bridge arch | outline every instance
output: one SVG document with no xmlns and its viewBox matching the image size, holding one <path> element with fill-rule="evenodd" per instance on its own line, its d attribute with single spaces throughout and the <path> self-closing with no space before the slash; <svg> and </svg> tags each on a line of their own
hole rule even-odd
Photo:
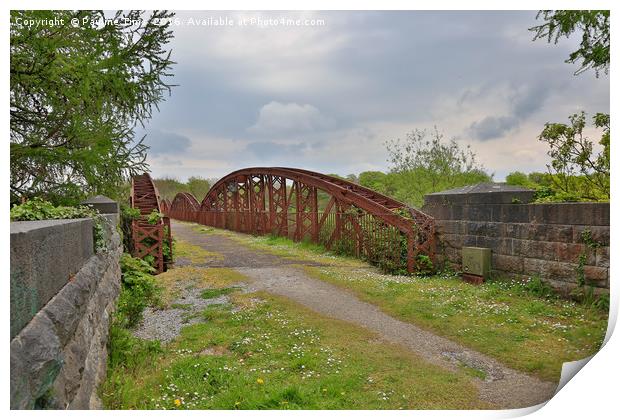
<svg viewBox="0 0 620 420">
<path fill-rule="evenodd" d="M 182 214 L 195 215 L 192 221 L 211 226 L 257 235 L 271 234 L 290 238 L 296 241 L 308 240 L 323 245 L 328 249 L 366 259 L 390 271 L 408 270 L 415 271 L 421 263 L 418 255 L 422 254 L 434 259 L 434 220 L 429 216 L 398 201 L 367 188 L 339 178 L 302 169 L 279 167 L 254 167 L 237 170 L 222 178 L 213 185 L 201 203 L 197 212 L 183 213 L 189 199 L 178 194 L 171 206 L 170 212 L 171 218 Z"/>
<path fill-rule="evenodd" d="M 169 212 L 171 205 L 171 204 L 170 200 L 166 199 L 161 199 L 160 202 L 160 207 L 161 213 L 167 214 Z"/>
<path fill-rule="evenodd" d="M 171 204 L 170 209 L 167 214 L 172 218 L 180 220 L 193 222 L 197 220 L 200 208 L 200 204 L 196 198 L 191 193 L 185 192 L 180 192 L 175 196 Z"/>
<path fill-rule="evenodd" d="M 130 207 L 140 210 L 140 216 L 131 221 L 131 228 L 133 247 L 132 254 L 134 257 L 143 258 L 150 255 L 154 261 L 154 266 L 158 273 L 165 271 L 172 262 L 172 242 L 170 224 L 168 217 L 158 218 L 155 223 L 149 222 L 148 217 L 153 211 L 160 213 L 167 211 L 166 205 L 162 206 L 158 191 L 148 172 L 143 174 L 133 176 L 131 181 L 130 202 Z M 167 260 L 164 254 L 164 246 L 169 246 L 169 260 Z"/>
</svg>

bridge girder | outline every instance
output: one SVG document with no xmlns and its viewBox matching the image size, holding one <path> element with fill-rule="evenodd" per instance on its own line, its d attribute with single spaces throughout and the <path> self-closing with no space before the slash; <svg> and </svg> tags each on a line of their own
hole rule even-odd
<svg viewBox="0 0 620 420">
<path fill-rule="evenodd" d="M 433 218 L 398 201 L 369 189 L 342 179 L 306 170 L 280 167 L 255 167 L 241 169 L 228 174 L 213 185 L 201 203 L 188 193 L 179 193 L 172 202 L 168 213 L 170 217 L 225 229 L 258 235 L 271 234 L 288 237 L 296 241 L 307 240 L 324 245 L 327 249 L 336 249 L 351 254 L 380 263 L 390 260 L 394 264 L 404 265 L 410 273 L 415 271 L 418 265 L 417 255 L 423 254 L 434 260 L 434 222 Z M 406 241 L 406 251 L 403 250 L 402 241 Z"/>
</svg>

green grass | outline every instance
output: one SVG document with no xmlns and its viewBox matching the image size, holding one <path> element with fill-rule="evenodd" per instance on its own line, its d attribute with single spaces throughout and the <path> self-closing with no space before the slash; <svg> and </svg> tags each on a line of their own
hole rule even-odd
<svg viewBox="0 0 620 420">
<path fill-rule="evenodd" d="M 383 275 L 369 269 L 352 270 L 348 268 L 332 267 L 313 267 L 303 266 L 304 270 L 311 276 L 353 291 L 361 299 L 379 306 L 387 313 L 398 318 L 415 324 L 496 358 L 516 369 L 534 374 L 545 380 L 558 380 L 562 363 L 587 357 L 599 349 L 607 329 L 607 314 L 596 309 L 565 300 L 549 298 L 540 298 L 528 292 L 524 286 L 514 281 L 488 282 L 478 287 L 462 282 L 458 277 L 438 276 L 424 278 Z"/>
<path fill-rule="evenodd" d="M 124 333 L 112 337 L 111 352 L 115 357 L 109 368 L 107 380 L 99 389 L 105 409 L 418 409 L 460 409 L 489 408 L 477 398 L 477 390 L 466 372 L 450 372 L 430 364 L 400 347 L 382 342 L 373 334 L 354 325 L 320 316 L 285 299 L 264 294 L 245 294 L 235 291 L 230 296 L 232 304 L 211 305 L 200 315 L 205 322 L 183 327 L 180 338 L 164 346 L 134 338 Z"/>
<path fill-rule="evenodd" d="M 577 360 L 593 354 L 599 349 L 607 329 L 607 312 L 566 300 L 539 297 L 537 291 L 513 281 L 488 282 L 481 286 L 474 286 L 463 282 L 458 278 L 447 275 L 421 278 L 380 274 L 377 269 L 359 260 L 331 255 L 320 247 L 294 242 L 286 238 L 257 237 L 195 225 L 194 229 L 207 234 L 225 235 L 249 247 L 273 254 L 302 261 L 321 262 L 323 267 L 299 265 L 311 276 L 352 291 L 361 299 L 378 306 L 387 313 L 406 322 L 410 322 L 496 358 L 509 366 L 547 380 L 558 380 L 563 362 Z"/>
</svg>

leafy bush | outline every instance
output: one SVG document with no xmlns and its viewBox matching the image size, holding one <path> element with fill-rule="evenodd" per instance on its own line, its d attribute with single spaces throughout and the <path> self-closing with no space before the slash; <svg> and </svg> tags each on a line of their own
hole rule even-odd
<svg viewBox="0 0 620 420">
<path fill-rule="evenodd" d="M 164 216 L 164 214 L 159 212 L 155 209 L 147 216 L 147 222 L 152 225 L 154 225 L 158 223 Z"/>
<path fill-rule="evenodd" d="M 434 266 L 432 261 L 429 256 L 422 254 L 416 255 L 416 268 L 419 275 L 425 276 L 430 275 L 434 273 Z"/>
<path fill-rule="evenodd" d="M 131 229 L 133 220 L 137 219 L 140 215 L 140 210 L 124 204 L 120 208 L 120 226 L 122 233 L 124 251 L 131 254 L 133 251 L 133 244 L 132 229 Z"/>
<path fill-rule="evenodd" d="M 600 310 L 605 312 L 609 312 L 610 306 L 610 295 L 606 293 L 600 296 L 596 299 L 594 301 L 592 304 L 594 307 Z"/>
<path fill-rule="evenodd" d="M 141 259 L 134 258 L 127 254 L 123 254 L 121 258 L 122 282 L 122 288 L 117 307 L 117 312 L 116 316 L 119 323 L 122 327 L 129 328 L 136 325 L 142 318 L 142 311 L 149 305 L 155 305 L 159 303 L 161 291 L 154 278 L 155 269 L 147 262 Z"/>
<path fill-rule="evenodd" d="M 49 202 L 37 197 L 27 201 L 25 203 L 13 206 L 10 211 L 10 217 L 11 221 L 34 221 L 39 220 L 62 219 L 93 218 L 93 235 L 95 252 L 105 251 L 106 247 L 104 225 L 105 222 L 103 216 L 96 210 L 86 206 L 79 206 L 75 207 L 69 206 L 55 206 Z"/>
</svg>

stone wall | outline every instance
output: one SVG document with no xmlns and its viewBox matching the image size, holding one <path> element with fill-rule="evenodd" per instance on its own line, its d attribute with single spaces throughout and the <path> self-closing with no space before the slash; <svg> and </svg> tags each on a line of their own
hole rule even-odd
<svg viewBox="0 0 620 420">
<path fill-rule="evenodd" d="M 11 385 L 11 409 L 52 408 L 86 409 L 99 407 L 96 390 L 99 383 L 105 378 L 107 357 L 107 342 L 110 319 L 120 290 L 120 257 L 122 253 L 121 240 L 116 229 L 117 215 L 108 215 L 106 226 L 106 249 L 97 253 L 93 252 L 92 221 L 88 219 L 11 223 L 11 341 L 10 345 Z"/>
<path fill-rule="evenodd" d="M 489 247 L 492 251 L 492 271 L 497 274 L 524 277 L 537 276 L 551 284 L 555 289 L 563 293 L 568 293 L 577 285 L 577 266 L 580 254 L 584 254 L 586 259 L 584 270 L 587 283 L 593 285 L 599 293 L 609 288 L 610 207 L 608 203 L 560 203 L 538 204 L 529 203 L 533 195 L 533 191 L 497 184 L 485 184 L 480 186 L 470 187 L 427 195 L 422 210 L 436 219 L 438 259 L 440 263 L 446 263 L 460 268 L 462 246 Z M 588 246 L 583 233 L 587 229 L 591 234 L 591 238 L 601 245 L 595 248 Z"/>
</svg>

